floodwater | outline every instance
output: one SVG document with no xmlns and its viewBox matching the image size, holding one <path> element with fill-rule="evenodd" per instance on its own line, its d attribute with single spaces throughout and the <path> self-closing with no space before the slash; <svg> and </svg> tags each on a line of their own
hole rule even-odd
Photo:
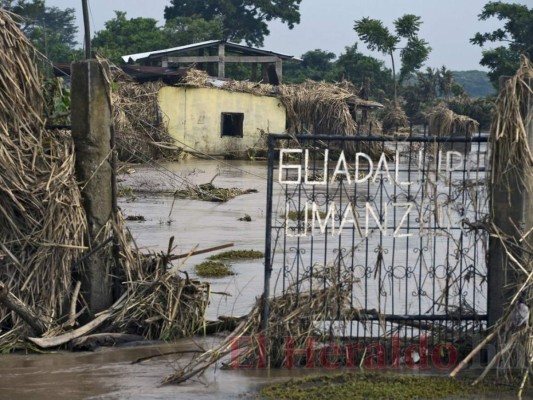
<svg viewBox="0 0 533 400">
<path fill-rule="evenodd" d="M 126 216 L 144 216 L 144 222 L 128 222 L 128 226 L 137 245 L 144 251 L 160 252 L 167 250 L 170 237 L 174 237 L 173 254 L 185 254 L 189 252 L 231 243 L 233 247 L 224 250 L 264 250 L 265 239 L 267 166 L 265 162 L 202 160 L 185 160 L 180 162 L 163 164 L 156 167 L 139 166 L 119 176 L 119 185 L 124 189 L 131 187 L 141 191 L 133 197 L 121 197 L 119 205 Z M 203 377 L 178 386 L 160 386 L 160 380 L 191 359 L 191 354 L 172 355 L 150 359 L 139 363 L 131 363 L 139 358 L 171 351 L 185 351 L 197 348 L 197 343 L 206 348 L 213 347 L 220 338 L 203 338 L 194 341 L 187 339 L 172 344 L 101 349 L 93 353 L 75 353 L 63 352 L 41 355 L 1 355 L 0 374 L 0 399 L 187 399 L 225 399 L 246 398 L 246 394 L 255 393 L 259 385 L 315 371 L 297 370 L 223 370 L 211 367 Z M 212 299 L 206 314 L 207 319 L 215 319 L 220 315 L 246 315 L 263 291 L 263 259 L 233 263 L 232 267 L 236 275 L 225 278 L 211 279 Z M 257 189 L 256 193 L 244 194 L 224 203 L 174 198 L 172 192 L 186 188 L 186 182 L 201 184 L 211 182 L 218 187 L 248 189 Z M 179 269 L 195 277 L 194 266 L 217 252 L 211 252 L 175 262 Z M 239 221 L 246 215 L 251 216 L 251 222 Z"/>
<path fill-rule="evenodd" d="M 259 386 L 292 376 L 298 376 L 307 371 L 300 370 L 289 371 L 263 370 L 221 370 L 217 368 L 211 368 L 203 375 L 180 385 L 160 385 L 161 379 L 171 374 L 176 367 L 185 365 L 191 359 L 191 354 L 175 354 L 136 362 L 139 358 L 153 356 L 168 352 L 188 351 L 198 348 L 198 344 L 208 348 L 215 345 L 213 338 L 196 340 L 184 339 L 172 344 L 135 347 L 111 348 L 103 348 L 92 353 L 84 352 L 60 352 L 49 354 L 33 354 L 29 355 L 11 354 L 1 356 L 0 371 L 0 399 L 20 400 L 27 399 L 45 399 L 64 400 L 87 399 L 193 399 L 204 400 L 245 398 L 249 395 L 257 392 Z"/>
<path fill-rule="evenodd" d="M 224 250 L 249 249 L 264 251 L 264 239 L 267 167 L 265 162 L 185 160 L 178 163 L 169 163 L 156 167 L 134 166 L 135 172 L 118 176 L 122 187 L 132 186 L 146 191 L 133 198 L 121 197 L 119 204 L 125 215 L 143 215 L 146 222 L 127 222 L 137 245 L 144 251 L 167 251 L 170 237 L 174 237 L 174 255 L 230 243 L 234 246 Z M 179 386 L 160 386 L 160 380 L 173 372 L 180 359 L 184 362 L 190 359 L 190 354 L 154 358 L 140 363 L 132 364 L 138 358 L 170 351 L 189 350 L 197 348 L 193 340 L 181 340 L 174 344 L 101 349 L 93 353 L 75 353 L 63 352 L 40 355 L 9 354 L 1 356 L 0 373 L 0 399 L 186 399 L 233 399 L 256 390 L 259 384 L 270 382 L 276 377 L 285 377 L 302 372 L 241 370 L 231 371 L 210 368 L 203 377 Z M 236 275 L 226 278 L 212 280 L 212 291 L 227 295 L 214 294 L 206 316 L 210 319 L 216 319 L 218 315 L 242 315 L 247 313 L 263 290 L 263 259 L 233 264 Z M 255 189 L 259 192 L 242 195 L 225 203 L 178 199 L 173 202 L 172 194 L 153 193 L 161 190 L 169 192 L 185 188 L 185 180 L 198 184 L 207 183 L 213 179 L 213 184 L 218 187 L 235 187 L 243 189 Z M 180 269 L 195 277 L 194 266 L 215 252 L 191 257 L 185 261 L 179 260 Z M 214 347 L 217 338 L 198 339 L 205 348 Z M 238 221 L 246 214 L 250 215 L 252 222 Z"/>
<path fill-rule="evenodd" d="M 253 250 L 264 251 L 265 235 L 265 220 L 267 164 L 263 162 L 200 160 L 185 160 L 178 163 L 166 163 L 156 169 L 148 167 L 138 167 L 133 174 L 120 175 L 121 186 L 139 188 L 147 191 L 137 194 L 135 200 L 122 197 L 119 205 L 125 215 L 142 215 L 147 221 L 127 223 L 138 246 L 147 251 L 167 251 L 170 237 L 174 237 L 174 254 L 186 254 L 195 249 L 200 250 L 226 244 L 234 244 L 229 248 L 215 252 L 206 253 L 175 262 L 179 269 L 195 277 L 194 266 L 214 254 L 229 250 Z M 208 319 L 215 319 L 220 315 L 231 315 L 238 316 L 247 314 L 256 299 L 263 291 L 263 259 L 233 263 L 232 268 L 236 275 L 210 280 L 213 296 L 206 315 Z M 203 184 L 212 181 L 215 186 L 225 188 L 256 189 L 256 193 L 244 194 L 224 203 L 184 199 L 175 199 L 172 194 L 153 194 L 154 191 L 166 190 L 172 192 L 186 188 L 186 183 Z M 251 216 L 251 222 L 238 221 L 246 215 Z"/>
</svg>

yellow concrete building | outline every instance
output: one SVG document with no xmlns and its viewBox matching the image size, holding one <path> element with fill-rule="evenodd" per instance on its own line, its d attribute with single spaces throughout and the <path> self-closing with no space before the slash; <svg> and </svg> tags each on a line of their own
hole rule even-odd
<svg viewBox="0 0 533 400">
<path fill-rule="evenodd" d="M 235 92 L 215 88 L 176 86 L 161 87 L 159 94 L 159 106 L 169 133 L 176 139 L 178 146 L 183 146 L 186 151 L 191 150 L 211 155 L 230 155 L 241 156 L 260 142 L 262 133 L 281 133 L 286 131 L 286 111 L 280 100 L 275 97 L 254 95 L 249 93 Z"/>
</svg>

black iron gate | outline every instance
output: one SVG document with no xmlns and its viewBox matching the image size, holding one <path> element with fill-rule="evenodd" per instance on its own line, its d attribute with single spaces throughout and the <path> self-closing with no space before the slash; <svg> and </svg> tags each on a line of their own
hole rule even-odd
<svg viewBox="0 0 533 400">
<path fill-rule="evenodd" d="M 408 137 L 402 138 L 299 135 L 271 135 L 269 139 L 269 171 L 266 239 L 265 292 L 266 298 L 289 294 L 308 302 L 316 291 L 335 284 L 342 300 L 335 303 L 321 320 L 322 329 L 339 337 L 369 341 L 386 338 L 400 338 L 405 342 L 427 336 L 434 342 L 455 343 L 487 327 L 486 258 L 487 235 L 479 228 L 488 211 L 485 169 L 487 156 L 487 138 L 481 135 L 471 138 Z M 267 328 L 270 315 L 268 304 L 263 312 L 263 323 Z"/>
</svg>

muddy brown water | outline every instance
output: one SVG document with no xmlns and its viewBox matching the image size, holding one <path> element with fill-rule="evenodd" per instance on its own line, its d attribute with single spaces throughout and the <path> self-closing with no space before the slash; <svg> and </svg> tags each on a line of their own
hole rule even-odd
<svg viewBox="0 0 533 400">
<path fill-rule="evenodd" d="M 136 166 L 134 173 L 121 175 L 119 179 L 122 187 L 132 186 L 144 190 L 133 199 L 125 197 L 120 199 L 120 206 L 126 215 L 143 215 L 147 221 L 127 223 L 137 244 L 142 250 L 158 252 L 166 250 L 171 236 L 175 237 L 175 254 L 187 253 L 198 245 L 199 249 L 230 243 L 235 244 L 231 249 L 249 249 L 264 251 L 264 238 L 266 191 L 266 163 L 236 161 L 232 162 L 193 160 L 187 160 L 177 163 L 168 163 L 159 168 Z M 174 344 L 115 348 L 104 348 L 92 353 L 59 352 L 50 354 L 9 354 L 0 356 L 0 399 L 224 399 L 233 399 L 243 394 L 256 391 L 258 384 L 270 382 L 276 377 L 287 377 L 288 371 L 228 371 L 212 368 L 201 378 L 179 386 L 160 386 L 160 380 L 173 372 L 177 365 L 190 359 L 190 355 L 159 357 L 139 363 L 131 364 L 138 358 L 170 351 L 189 350 L 196 347 L 192 340 L 181 340 Z M 233 264 L 235 276 L 212 280 L 212 291 L 225 292 L 229 296 L 213 295 L 206 317 L 214 320 L 219 315 L 245 315 L 262 292 L 263 280 L 262 259 Z M 162 190 L 170 192 L 184 188 L 183 178 L 198 184 L 209 182 L 216 175 L 213 184 L 219 187 L 236 187 L 244 189 L 258 189 L 257 193 L 242 195 L 226 203 L 217 203 L 194 200 L 176 199 L 174 203 L 172 194 L 155 193 Z M 213 253 L 191 257 L 180 264 L 180 268 L 194 276 L 194 266 Z M 205 349 L 215 345 L 214 338 L 200 339 Z M 238 221 L 246 214 L 251 216 L 252 222 Z"/>
<path fill-rule="evenodd" d="M 147 251 L 167 251 L 170 236 L 174 238 L 174 254 L 185 254 L 194 249 L 202 249 L 230 243 L 235 246 L 222 250 L 255 250 L 264 251 L 265 235 L 265 220 L 267 164 L 263 162 L 200 160 L 186 160 L 181 162 L 164 164 L 158 169 L 147 167 L 135 167 L 135 173 L 120 175 L 121 186 L 138 188 L 146 192 L 136 194 L 134 201 L 130 198 L 121 198 L 120 206 L 125 215 L 143 215 L 146 221 L 127 223 L 138 246 Z M 206 314 L 207 319 L 215 319 L 220 315 L 244 315 L 250 310 L 255 300 L 263 291 L 263 259 L 232 263 L 235 275 L 224 278 L 211 279 L 212 291 L 224 293 L 228 295 L 213 294 L 211 302 Z M 198 184 L 209 183 L 214 177 L 213 184 L 218 187 L 229 188 L 254 189 L 258 192 L 242 195 L 223 203 L 184 199 L 174 199 L 171 193 L 163 194 L 155 192 L 163 190 L 171 192 L 185 188 L 184 180 Z M 194 266 L 219 251 L 191 257 L 183 261 L 175 261 L 182 271 L 186 271 L 194 277 Z M 238 221 L 247 214 L 251 217 L 252 222 Z"/>
<path fill-rule="evenodd" d="M 0 399 L 47 399 L 62 400 L 85 399 L 194 399 L 202 400 L 242 398 L 257 392 L 259 386 L 291 376 L 298 376 L 306 372 L 299 370 L 290 371 L 262 370 L 221 370 L 217 368 L 211 368 L 201 377 L 180 385 L 160 385 L 161 379 L 174 371 L 177 366 L 183 365 L 191 359 L 189 354 L 167 356 L 154 358 L 136 363 L 132 363 L 140 358 L 172 351 L 185 351 L 196 348 L 198 341 L 207 348 L 217 343 L 199 338 L 195 343 L 189 339 L 179 341 L 173 344 L 117 348 L 103 348 L 92 353 L 82 352 L 77 353 L 61 352 L 50 354 L 10 354 L 0 356 Z"/>
<path fill-rule="evenodd" d="M 167 163 L 158 168 L 135 165 L 135 173 L 119 175 L 120 187 L 142 189 L 133 197 L 122 197 L 119 204 L 125 215 L 141 215 L 146 219 L 142 222 L 127 222 L 137 245 L 144 251 L 166 251 L 170 237 L 174 236 L 175 254 L 231 243 L 233 247 L 227 250 L 264 250 L 267 165 L 263 162 L 186 160 L 178 163 Z M 261 385 L 304 374 L 322 372 L 314 370 L 222 370 L 217 366 L 208 370 L 204 376 L 178 386 L 160 386 L 160 380 L 188 361 L 192 355 L 187 354 L 159 357 L 133 364 L 139 358 L 171 351 L 182 351 L 196 348 L 198 342 L 206 348 L 216 345 L 218 338 L 200 338 L 195 340 L 185 339 L 171 344 L 100 349 L 92 353 L 83 352 L 79 353 L 61 352 L 38 355 L 9 354 L 0 356 L 0 399 L 226 399 L 245 398 Z M 236 275 L 230 277 L 210 280 L 213 292 L 223 292 L 228 295 L 213 294 L 206 317 L 214 320 L 220 315 L 245 315 L 263 291 L 263 260 L 237 262 L 232 265 Z M 199 184 L 211 182 L 216 186 L 258 190 L 257 192 L 239 196 L 225 203 L 219 203 L 173 198 L 172 191 L 185 188 L 184 179 Z M 194 276 L 194 267 L 215 252 L 191 257 L 185 261 L 177 261 L 180 269 Z M 246 214 L 252 218 L 251 222 L 238 221 Z"/>
</svg>

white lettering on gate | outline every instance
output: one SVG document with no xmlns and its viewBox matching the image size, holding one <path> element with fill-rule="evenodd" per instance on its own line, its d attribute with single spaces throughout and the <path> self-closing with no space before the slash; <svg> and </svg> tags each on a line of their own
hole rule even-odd
<svg viewBox="0 0 533 400">
<path fill-rule="evenodd" d="M 296 222 L 292 221 L 290 217 L 291 211 L 298 211 L 296 210 L 291 210 L 290 202 L 287 202 L 285 212 L 285 233 L 287 237 L 302 237 L 313 236 L 317 233 L 324 235 L 329 231 L 330 236 L 338 236 L 342 235 L 343 231 L 351 226 L 356 229 L 361 238 L 368 237 L 371 232 L 371 224 L 375 224 L 377 228 L 383 235 L 387 235 L 389 226 L 393 227 L 393 237 L 398 238 L 412 236 L 412 233 L 404 234 L 400 233 L 400 229 L 404 228 L 404 226 L 415 203 L 393 203 L 389 205 L 385 204 L 384 205 L 381 215 L 369 201 L 365 203 L 364 231 L 361 226 L 359 213 L 355 211 L 352 203 L 347 203 L 346 207 L 343 211 L 338 209 L 334 202 L 330 202 L 327 207 L 325 212 L 321 211 L 319 206 L 314 202 L 305 204 Z M 390 222 L 388 218 L 391 213 L 389 208 L 406 208 L 398 223 Z M 336 223 L 335 215 L 343 215 L 338 226 Z M 321 214 L 325 215 L 323 220 Z"/>
<path fill-rule="evenodd" d="M 369 180 L 374 184 L 380 177 L 390 185 L 409 186 L 415 182 L 405 182 L 400 181 L 400 153 L 396 151 L 394 159 L 394 179 L 392 178 L 387 153 L 381 153 L 376 166 L 368 154 L 361 152 L 356 153 L 352 166 L 347 160 L 344 151 L 341 151 L 335 163 L 335 168 L 329 180 L 333 183 L 340 176 L 344 176 L 347 184 L 356 184 L 363 183 Z M 316 175 L 309 174 L 311 167 L 308 162 L 311 158 L 309 149 L 280 149 L 278 182 L 287 185 L 302 185 L 302 175 L 304 179 L 303 183 L 309 185 L 326 185 L 328 181 L 327 177 L 328 167 L 331 162 L 329 158 L 329 149 L 323 150 L 322 165 L 322 177 L 318 180 Z M 423 174 L 428 172 L 437 173 L 444 172 L 448 175 L 466 165 L 464 157 L 460 152 L 451 150 L 445 152 L 444 158 L 441 150 L 436 155 L 434 168 L 425 164 L 424 150 L 419 150 L 418 155 L 418 163 L 419 183 L 425 178 Z M 445 159 L 444 171 L 442 167 L 442 159 Z"/>
<path fill-rule="evenodd" d="M 366 183 L 376 183 L 379 179 L 382 185 L 397 186 L 404 192 L 409 186 L 428 180 L 450 185 L 453 173 L 464 167 L 472 168 L 460 152 L 451 150 L 444 152 L 440 151 L 427 157 L 423 149 L 412 157 L 419 170 L 418 182 L 403 181 L 400 168 L 400 153 L 396 150 L 393 161 L 390 153 L 382 152 L 376 162 L 372 160 L 371 156 L 363 152 L 357 152 L 352 160 L 347 160 L 344 151 L 339 152 L 335 160 L 330 159 L 331 152 L 327 149 L 280 149 L 278 182 L 283 185 L 307 185 L 314 187 L 334 184 L 341 180 L 346 189 L 351 185 Z M 319 234 L 323 235 L 340 236 L 344 233 L 356 231 L 361 238 L 367 237 L 373 232 L 378 232 L 384 236 L 391 235 L 395 238 L 403 238 L 413 236 L 409 229 L 410 214 L 415 210 L 424 210 L 424 218 L 421 213 L 413 220 L 420 224 L 419 234 L 424 235 L 424 225 L 430 226 L 430 221 L 446 230 L 450 224 L 450 212 L 448 203 L 439 204 L 430 200 L 434 209 L 427 211 L 422 204 L 417 204 L 406 194 L 406 202 L 383 203 L 378 211 L 374 203 L 368 201 L 356 207 L 355 203 L 345 201 L 342 209 L 332 200 L 321 209 L 314 201 L 300 205 L 296 212 L 296 221 L 290 219 L 291 203 L 286 203 L 285 220 L 285 233 L 287 237 L 305 237 Z M 440 173 L 446 173 L 444 179 L 438 177 Z M 334 166 L 333 172 L 329 175 L 329 168 Z"/>
</svg>

